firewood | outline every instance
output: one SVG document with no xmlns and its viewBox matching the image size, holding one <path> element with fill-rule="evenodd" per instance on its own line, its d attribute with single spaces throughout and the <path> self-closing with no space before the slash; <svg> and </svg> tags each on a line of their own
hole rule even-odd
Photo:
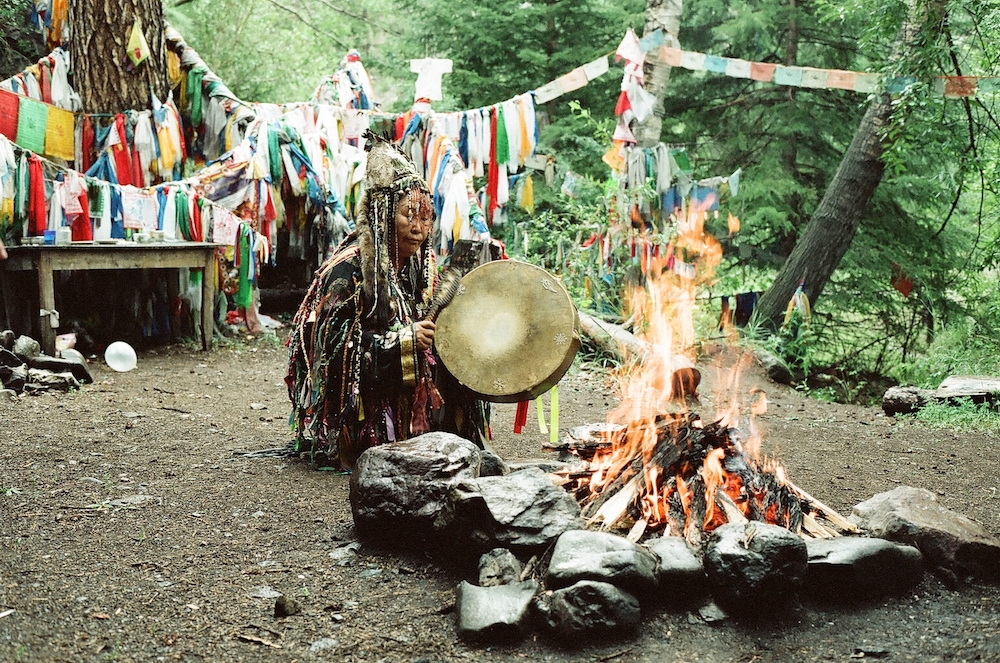
<svg viewBox="0 0 1000 663">
<path fill-rule="evenodd" d="M 636 543 L 639 541 L 647 528 L 648 522 L 646 518 L 642 518 L 635 522 L 626 537 L 630 542 Z"/>
<path fill-rule="evenodd" d="M 716 491 L 715 498 L 716 505 L 720 507 L 724 512 L 727 518 L 728 522 L 741 524 L 750 522 L 741 511 L 729 495 L 721 491 Z"/>
<path fill-rule="evenodd" d="M 820 538 L 825 539 L 834 538 L 840 536 L 839 534 L 825 527 L 819 523 L 809 514 L 803 514 L 803 529 L 804 529 L 815 538 Z"/>
<path fill-rule="evenodd" d="M 644 479 L 641 475 L 635 475 L 616 492 L 602 504 L 593 517 L 587 521 L 588 527 L 600 522 L 603 529 L 611 529 L 623 518 L 627 515 L 628 510 L 634 502 L 639 493 L 640 488 Z"/>
<path fill-rule="evenodd" d="M 845 531 L 856 534 L 860 534 L 861 530 L 853 523 L 842 516 L 836 511 L 817 500 L 800 488 L 791 482 L 786 480 L 787 487 L 797 494 L 800 498 L 810 503 L 819 513 L 833 524 Z"/>
</svg>

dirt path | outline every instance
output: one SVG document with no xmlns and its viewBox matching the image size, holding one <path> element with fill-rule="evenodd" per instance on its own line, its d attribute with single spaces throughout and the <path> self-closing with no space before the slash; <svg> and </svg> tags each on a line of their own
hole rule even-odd
<svg viewBox="0 0 1000 663">
<path fill-rule="evenodd" d="M 684 613 L 656 612 L 647 615 L 636 639 L 571 652 L 538 639 L 514 647 L 483 649 L 456 640 L 453 614 L 454 588 L 462 576 L 424 556 L 379 555 L 362 547 L 354 565 L 341 567 L 329 554 L 354 540 L 345 477 L 315 471 L 295 459 L 248 459 L 233 452 L 282 446 L 290 439 L 283 378 L 285 350 L 275 342 L 261 341 L 204 354 L 173 346 L 141 355 L 137 370 L 120 375 L 99 364 L 93 368 L 96 382 L 77 393 L 29 397 L 0 407 L 0 616 L 0 649 L 0 661 L 522 661 L 848 661 L 859 647 L 897 661 L 1000 660 L 1000 589 L 978 585 L 951 591 L 931 576 L 910 595 L 871 606 L 841 610 L 809 606 L 766 628 L 695 623 Z M 886 418 L 877 410 L 815 402 L 769 384 L 770 413 L 764 418 L 767 449 L 778 453 L 794 482 L 845 513 L 857 502 L 903 483 L 928 488 L 946 505 L 1000 533 L 1000 448 L 996 439 L 935 430 Z M 561 385 L 561 427 L 601 420 L 614 401 L 600 375 L 575 371 Z M 506 459 L 540 456 L 541 436 L 531 417 L 526 435 L 512 436 L 513 406 L 499 406 L 494 416 L 495 449 Z M 276 620 L 268 588 L 297 598 L 303 612 Z M 702 413 L 711 415 L 711 398 L 704 398 Z M 332 646 L 311 652 L 318 641 Z"/>
</svg>

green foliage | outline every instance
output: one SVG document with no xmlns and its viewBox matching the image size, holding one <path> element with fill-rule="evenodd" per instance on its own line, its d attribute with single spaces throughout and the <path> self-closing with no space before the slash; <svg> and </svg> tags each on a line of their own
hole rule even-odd
<svg viewBox="0 0 1000 663">
<path fill-rule="evenodd" d="M 906 415 L 906 419 L 916 420 L 935 427 L 962 430 L 977 434 L 1000 434 L 1000 406 L 995 402 L 988 402 L 976 403 L 969 399 L 957 399 L 952 402 L 942 402 L 932 401 L 912 415 Z"/>
<path fill-rule="evenodd" d="M 193 0 L 177 6 L 166 6 L 167 16 L 214 72 L 226 81 L 236 95 L 249 101 L 278 103 L 308 100 L 323 77 L 334 72 L 349 48 L 357 49 L 373 80 L 377 101 L 387 106 L 411 93 L 404 89 L 408 62 L 402 60 L 390 38 L 402 32 L 402 16 L 393 9 L 396 3 L 391 0 L 358 0 L 340 7 L 331 3 L 308 3 L 301 0 L 273 3 L 262 0 Z"/>
<path fill-rule="evenodd" d="M 32 3 L 28 0 L 0 0 L 0 25 L 4 26 L 0 34 L 0 80 L 6 79 L 33 64 L 46 53 L 42 38 L 30 23 L 30 10 Z"/>
<path fill-rule="evenodd" d="M 492 104 L 538 87 L 597 57 L 614 51 L 627 27 L 640 28 L 645 2 L 637 0 L 495 0 L 487 4 L 473 0 L 400 0 L 412 19 L 407 21 L 408 51 L 411 57 L 448 57 L 454 61 L 453 72 L 444 79 L 447 98 L 440 108 L 455 110 Z M 609 74 L 568 95 L 604 117 L 609 117 L 616 101 L 619 80 Z M 544 107 L 553 119 L 568 114 L 567 96 Z"/>
</svg>

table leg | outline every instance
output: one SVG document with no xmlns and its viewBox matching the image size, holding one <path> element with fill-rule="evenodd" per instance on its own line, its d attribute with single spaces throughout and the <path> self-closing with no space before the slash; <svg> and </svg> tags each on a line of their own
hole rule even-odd
<svg viewBox="0 0 1000 663">
<path fill-rule="evenodd" d="M 53 276 L 51 258 L 43 252 L 39 255 L 38 268 L 39 307 L 43 310 L 52 312 L 55 308 Z M 39 316 L 40 337 L 39 339 L 42 351 L 51 356 L 55 356 L 55 330 L 51 325 L 49 313 Z"/>
<path fill-rule="evenodd" d="M 201 322 L 203 350 L 209 350 L 214 332 L 214 315 L 215 281 L 217 268 L 214 248 L 209 253 L 206 259 L 202 281 L 202 301 Z"/>
</svg>

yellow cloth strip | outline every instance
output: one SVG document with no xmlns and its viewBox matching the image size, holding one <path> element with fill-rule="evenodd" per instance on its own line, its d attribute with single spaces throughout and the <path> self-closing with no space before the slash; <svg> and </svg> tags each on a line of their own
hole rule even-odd
<svg viewBox="0 0 1000 663">
<path fill-rule="evenodd" d="M 554 386 L 550 392 L 550 443 L 554 445 L 559 442 L 559 415 L 558 392 L 558 387 Z"/>
<path fill-rule="evenodd" d="M 416 386 L 416 370 L 414 352 L 414 339 L 412 329 L 407 329 L 400 333 L 400 347 L 402 374 L 404 386 L 412 388 Z"/>
<path fill-rule="evenodd" d="M 546 425 L 543 405 L 541 397 L 540 395 L 535 401 L 536 405 L 537 415 L 540 432 L 544 435 L 548 434 L 548 429 Z"/>
</svg>

